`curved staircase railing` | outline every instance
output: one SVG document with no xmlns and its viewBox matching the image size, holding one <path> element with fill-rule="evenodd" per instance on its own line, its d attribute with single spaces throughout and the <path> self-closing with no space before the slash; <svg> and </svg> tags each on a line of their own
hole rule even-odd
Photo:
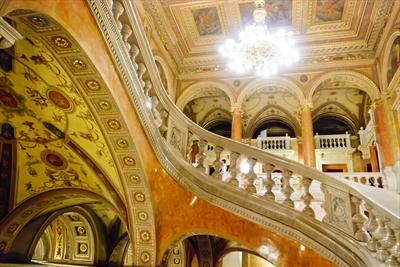
<svg viewBox="0 0 400 267">
<path fill-rule="evenodd" d="M 175 105 L 168 97 L 163 87 L 142 25 L 135 7 L 135 1 L 123 0 L 110 0 L 104 1 L 88 0 L 89 5 L 100 28 L 140 119 L 156 154 L 163 167 L 178 183 L 189 191 L 215 205 L 298 241 L 320 253 L 339 266 L 398 266 L 400 258 L 400 196 L 389 191 L 354 183 L 328 175 L 293 161 L 270 154 L 258 149 L 212 134 L 190 121 Z M 314 197 L 309 188 L 319 183 L 323 195 L 321 208 L 315 204 Z M 294 190 L 292 181 L 295 177 L 302 189 L 301 196 L 295 199 L 292 197 Z M 275 169 L 281 172 L 279 188 L 280 197 L 276 196 L 276 181 L 272 174 Z M 229 159 L 229 169 L 224 172 L 217 171 L 222 168 L 221 154 Z M 254 170 L 255 165 L 263 167 L 265 174 L 260 179 Z M 249 171 L 244 173 L 239 166 L 244 160 L 248 163 Z M 212 162 L 215 170 L 210 176 L 205 162 Z M 214 153 L 205 153 L 209 146 L 213 147 Z M 259 190 L 259 184 L 254 181 L 262 182 L 263 188 Z M 322 217 L 316 215 L 323 213 Z"/>
</svg>

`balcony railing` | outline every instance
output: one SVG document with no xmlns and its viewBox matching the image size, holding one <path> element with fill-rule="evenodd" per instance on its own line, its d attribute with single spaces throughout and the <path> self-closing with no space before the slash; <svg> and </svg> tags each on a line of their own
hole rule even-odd
<svg viewBox="0 0 400 267">
<path fill-rule="evenodd" d="M 145 33 L 135 8 L 135 1 L 106 1 L 88 0 L 116 64 L 156 155 L 166 171 L 182 186 L 194 194 L 213 204 L 293 239 L 300 240 L 305 245 L 317 251 L 339 266 L 378 266 L 384 263 L 389 265 L 395 263 L 400 254 L 400 213 L 397 204 L 400 200 L 400 196 L 391 192 L 354 183 L 334 176 L 330 176 L 296 162 L 267 153 L 263 151 L 210 133 L 196 125 L 183 114 L 166 95 Z M 319 146 L 340 147 L 349 147 L 349 139 L 337 140 L 328 139 Z M 261 178 L 263 185 L 263 191 L 257 190 L 257 184 L 260 180 L 254 169 L 257 164 L 266 172 Z M 229 154 L 229 169 L 225 172 L 219 171 L 222 167 L 221 154 Z M 309 191 L 316 185 L 321 186 L 321 201 Z M 215 170 L 211 176 L 206 173 L 205 162 L 212 162 Z M 294 180 L 300 188 L 300 197 L 293 200 L 295 189 Z M 240 167 L 243 161 L 248 163 L 248 172 L 244 172 Z M 206 153 L 209 144 L 213 147 L 213 153 Z M 281 173 L 279 179 L 273 179 L 276 171 Z M 321 207 L 315 207 L 316 200 L 322 202 Z M 324 217 L 319 217 L 319 208 L 324 212 Z M 197 145 L 193 146 L 193 140 L 198 140 Z"/>
<path fill-rule="evenodd" d="M 287 136 L 277 137 L 258 137 L 256 140 L 256 146 L 261 149 L 264 150 L 286 150 L 291 149 L 291 140 L 290 136 L 286 135 Z"/>
<path fill-rule="evenodd" d="M 346 132 L 346 134 L 328 135 L 318 135 L 318 133 L 314 136 L 315 146 L 316 149 L 323 149 L 330 148 L 328 149 L 341 148 L 351 148 L 350 136 L 351 135 Z"/>
</svg>

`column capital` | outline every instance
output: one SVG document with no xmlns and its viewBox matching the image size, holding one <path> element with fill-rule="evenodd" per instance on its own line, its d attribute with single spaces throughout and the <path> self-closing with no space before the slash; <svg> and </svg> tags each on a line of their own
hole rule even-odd
<svg viewBox="0 0 400 267">
<path fill-rule="evenodd" d="M 231 110 L 230 108 L 231 113 L 238 113 L 242 114 L 244 113 L 243 109 L 239 106 L 231 106 Z"/>
<path fill-rule="evenodd" d="M 376 98 L 378 99 L 374 99 L 371 104 L 370 107 L 370 109 L 374 111 L 377 108 L 383 105 L 383 99 L 381 98 Z"/>
<path fill-rule="evenodd" d="M 306 109 L 312 109 L 313 107 L 313 103 L 308 101 L 306 102 L 304 102 L 300 103 L 299 107 L 301 111 L 305 110 Z"/>
</svg>

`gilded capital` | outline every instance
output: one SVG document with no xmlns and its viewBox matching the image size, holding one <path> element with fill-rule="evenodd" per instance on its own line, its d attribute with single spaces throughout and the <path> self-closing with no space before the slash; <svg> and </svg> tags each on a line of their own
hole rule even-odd
<svg viewBox="0 0 400 267">
<path fill-rule="evenodd" d="M 301 111 L 305 110 L 306 109 L 312 109 L 313 107 L 313 103 L 311 102 L 305 102 L 301 103 L 299 107 Z"/>
<path fill-rule="evenodd" d="M 244 112 L 242 108 L 238 106 L 231 106 L 231 113 L 239 113 L 243 115 Z"/>
<path fill-rule="evenodd" d="M 369 107 L 373 110 L 375 110 L 375 109 L 383 104 L 383 99 L 381 98 L 377 99 L 375 99 L 373 100 L 371 106 Z"/>
</svg>

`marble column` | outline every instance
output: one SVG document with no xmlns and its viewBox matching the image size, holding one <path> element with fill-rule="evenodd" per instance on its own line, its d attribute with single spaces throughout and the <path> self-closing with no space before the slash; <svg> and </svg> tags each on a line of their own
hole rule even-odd
<svg viewBox="0 0 400 267">
<path fill-rule="evenodd" d="M 238 107 L 233 107 L 232 109 L 232 113 L 231 138 L 236 141 L 241 142 L 242 140 L 242 119 L 243 111 Z"/>
<path fill-rule="evenodd" d="M 377 156 L 376 146 L 369 146 L 369 150 L 370 158 L 371 168 L 372 172 L 379 172 L 379 165 L 378 161 Z"/>
<path fill-rule="evenodd" d="M 379 146 L 379 154 L 382 166 L 383 167 L 393 166 L 394 162 L 392 142 L 393 142 L 391 129 L 389 123 L 389 119 L 387 115 L 387 111 L 383 102 L 384 101 L 375 101 L 373 105 L 372 105 L 374 121 L 375 125 L 376 133 L 376 139 Z"/>
<path fill-rule="evenodd" d="M 315 160 L 314 137 L 312 119 L 312 103 L 307 102 L 309 103 L 304 103 L 300 105 L 301 113 L 301 120 L 302 142 L 302 151 L 304 164 L 307 166 L 314 167 L 316 163 Z"/>
<path fill-rule="evenodd" d="M 375 101 L 372 106 L 373 112 L 373 119 L 375 126 L 376 135 L 376 139 L 378 146 L 378 152 L 381 165 L 381 171 L 385 174 L 385 178 L 383 181 L 383 187 L 393 191 L 400 192 L 400 175 L 396 169 L 396 155 L 399 153 L 398 142 L 395 137 L 396 136 L 395 131 L 393 127 L 393 119 L 392 112 L 386 98 L 382 98 L 382 99 Z"/>
</svg>

